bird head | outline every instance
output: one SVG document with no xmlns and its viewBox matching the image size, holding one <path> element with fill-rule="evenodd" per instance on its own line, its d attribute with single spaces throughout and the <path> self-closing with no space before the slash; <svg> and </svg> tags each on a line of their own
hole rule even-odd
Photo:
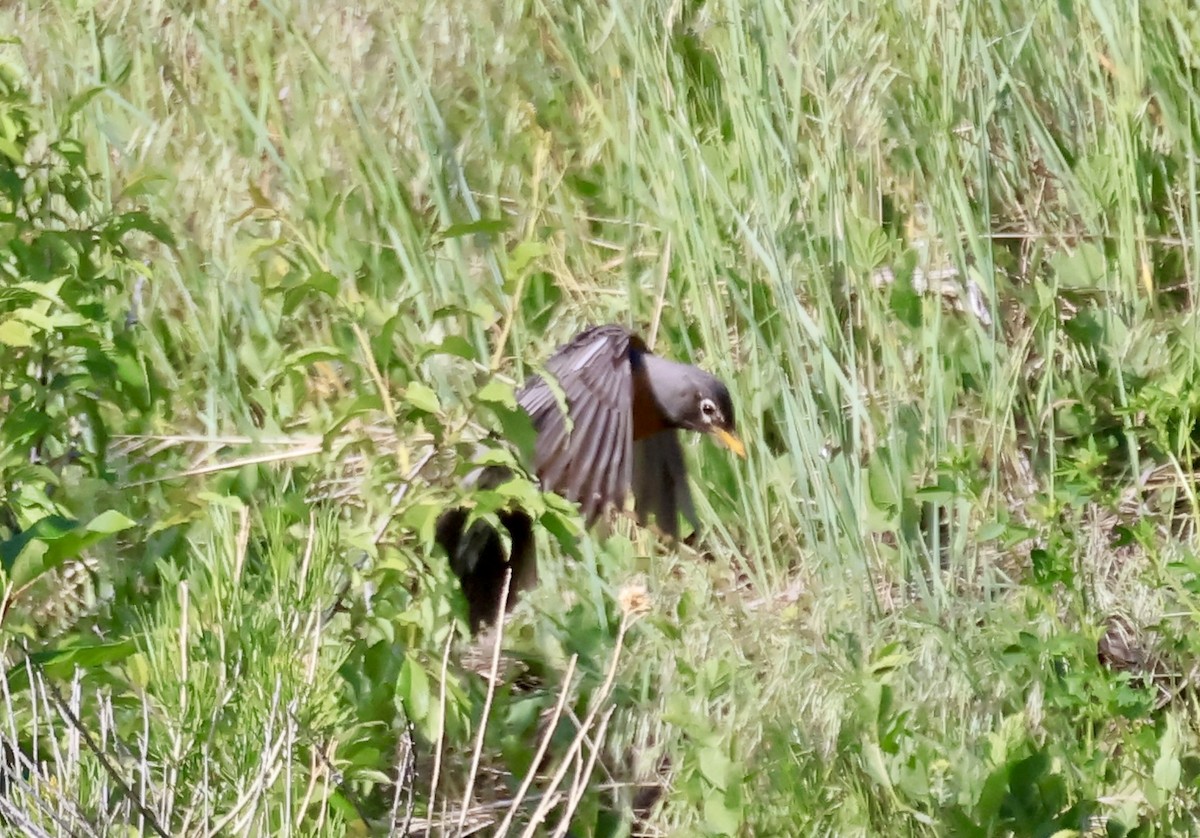
<svg viewBox="0 0 1200 838">
<path fill-rule="evenodd" d="M 651 388 L 655 400 L 669 426 L 709 434 L 740 457 L 745 457 L 745 447 L 736 435 L 733 404 L 728 389 L 718 378 L 696 367 L 672 361 L 647 353 L 639 357 L 638 362 L 645 370 L 647 383 Z"/>
<path fill-rule="evenodd" d="M 732 402 L 728 391 L 724 384 L 713 377 L 707 386 L 696 390 L 694 408 L 690 416 L 691 422 L 690 427 L 698 431 L 709 433 L 739 457 L 745 457 L 745 448 L 735 431 L 735 420 Z"/>
<path fill-rule="evenodd" d="M 719 379 L 694 367 L 685 367 L 686 372 L 681 376 L 674 394 L 672 418 L 678 427 L 698 432 L 710 434 L 739 457 L 745 457 L 745 448 L 735 431 L 736 426 L 733 405 L 728 389 Z"/>
</svg>

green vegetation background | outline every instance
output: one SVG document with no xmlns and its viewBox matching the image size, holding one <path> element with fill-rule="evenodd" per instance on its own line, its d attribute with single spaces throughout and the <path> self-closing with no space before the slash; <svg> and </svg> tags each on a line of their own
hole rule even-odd
<svg viewBox="0 0 1200 838">
<path fill-rule="evenodd" d="M 1022 0 L 580 4 L 565 0 L 183 3 L 160 0 L 58 1 L 0 7 L 0 557 L 4 569 L 1 818 L 19 834 L 381 834 L 395 832 L 606 835 L 1194 835 L 1200 765 L 1195 678 L 1200 571 L 1196 550 L 1197 248 L 1200 243 L 1200 13 L 1189 0 Z M 633 325 L 661 352 L 703 365 L 730 383 L 749 457 L 741 462 L 704 440 L 688 443 L 704 530 L 692 544 L 669 550 L 622 522 L 571 547 L 578 519 L 524 481 L 471 498 L 482 515 L 521 499 L 541 518 L 542 582 L 508 624 L 493 690 L 490 653 L 462 639 L 464 605 L 431 543 L 433 521 L 475 462 L 523 456 L 511 387 L 586 322 Z"/>
</svg>

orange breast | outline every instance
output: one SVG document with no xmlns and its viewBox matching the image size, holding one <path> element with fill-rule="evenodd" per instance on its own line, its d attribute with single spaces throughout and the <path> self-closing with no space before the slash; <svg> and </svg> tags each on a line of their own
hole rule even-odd
<svg viewBox="0 0 1200 838">
<path fill-rule="evenodd" d="M 632 405 L 633 421 L 633 439 L 638 440 L 652 435 L 668 428 L 661 411 L 654 399 L 647 378 L 647 374 L 644 368 L 634 368 L 632 379 L 633 393 Z"/>
</svg>

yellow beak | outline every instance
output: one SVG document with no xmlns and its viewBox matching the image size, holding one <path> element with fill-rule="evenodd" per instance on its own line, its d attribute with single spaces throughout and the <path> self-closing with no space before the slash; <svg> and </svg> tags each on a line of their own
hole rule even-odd
<svg viewBox="0 0 1200 838">
<path fill-rule="evenodd" d="M 739 457 L 745 458 L 745 449 L 743 444 L 737 436 L 730 432 L 722 428 L 714 428 L 712 432 L 718 440 Z"/>
</svg>

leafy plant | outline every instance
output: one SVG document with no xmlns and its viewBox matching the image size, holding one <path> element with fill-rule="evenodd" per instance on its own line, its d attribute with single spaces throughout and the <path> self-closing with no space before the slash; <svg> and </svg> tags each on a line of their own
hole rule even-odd
<svg viewBox="0 0 1200 838">
<path fill-rule="evenodd" d="M 106 463 L 112 423 L 135 411 L 148 411 L 160 390 L 140 350 L 136 334 L 140 289 L 148 273 L 131 241 L 136 236 L 170 245 L 171 233 L 142 209 L 108 212 L 98 200 L 95 176 L 88 170 L 86 148 L 69 130 L 73 116 L 95 93 L 84 94 L 73 104 L 58 131 L 47 126 L 11 67 L 0 63 L 0 328 L 0 559 L 11 594 L 5 605 L 17 604 L 39 578 L 83 554 L 92 544 L 134 524 L 118 511 L 101 507 L 114 493 L 99 489 L 113 477 Z"/>
</svg>

